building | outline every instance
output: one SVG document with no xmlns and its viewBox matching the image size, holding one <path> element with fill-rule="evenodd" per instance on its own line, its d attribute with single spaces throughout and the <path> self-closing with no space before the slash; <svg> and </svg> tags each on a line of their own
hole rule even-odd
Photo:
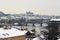
<svg viewBox="0 0 60 40">
<path fill-rule="evenodd" d="M 60 19 L 51 19 L 48 25 L 49 34 L 48 35 L 48 40 L 55 40 L 60 39 Z"/>
<path fill-rule="evenodd" d="M 24 31 L 18 30 L 17 29 L 5 26 L 2 28 L 0 28 L 0 40 L 26 40 L 26 35 L 24 34 L 28 31 Z"/>
</svg>

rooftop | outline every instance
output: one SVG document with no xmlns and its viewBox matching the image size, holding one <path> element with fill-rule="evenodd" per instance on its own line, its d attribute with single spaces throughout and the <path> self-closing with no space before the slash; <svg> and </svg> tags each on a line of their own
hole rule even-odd
<svg viewBox="0 0 60 40">
<path fill-rule="evenodd" d="M 60 21 L 60 19 L 52 19 L 49 21 Z"/>
<path fill-rule="evenodd" d="M 17 36 L 26 35 L 24 34 L 28 31 L 23 31 L 15 29 L 16 28 L 6 29 L 0 28 L 0 38 L 4 38 Z"/>
</svg>

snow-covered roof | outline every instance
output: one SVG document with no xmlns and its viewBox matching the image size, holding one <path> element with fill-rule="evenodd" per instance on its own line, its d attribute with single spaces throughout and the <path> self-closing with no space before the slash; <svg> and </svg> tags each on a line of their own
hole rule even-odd
<svg viewBox="0 0 60 40">
<path fill-rule="evenodd" d="M 24 34 L 28 31 L 22 31 L 14 28 L 8 29 L 6 29 L 0 28 L 0 38 L 5 38 L 17 36 L 26 35 Z"/>
<path fill-rule="evenodd" d="M 60 40 L 60 39 L 56 39 L 59 40 Z"/>
<path fill-rule="evenodd" d="M 52 19 L 49 21 L 60 21 L 60 19 Z"/>
<path fill-rule="evenodd" d="M 33 38 L 33 40 L 41 40 L 41 38 L 39 37 L 35 37 L 37 38 Z"/>
</svg>

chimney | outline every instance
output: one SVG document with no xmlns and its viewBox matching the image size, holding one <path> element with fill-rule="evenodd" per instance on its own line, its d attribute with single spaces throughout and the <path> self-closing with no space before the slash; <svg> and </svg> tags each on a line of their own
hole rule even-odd
<svg viewBox="0 0 60 40">
<path fill-rule="evenodd" d="M 9 26 L 3 26 L 4 29 L 11 29 L 11 27 Z"/>
<path fill-rule="evenodd" d="M 7 29 L 7 26 L 3 26 L 3 29 Z"/>
<path fill-rule="evenodd" d="M 7 29 L 11 29 L 11 26 L 8 26 Z"/>
</svg>

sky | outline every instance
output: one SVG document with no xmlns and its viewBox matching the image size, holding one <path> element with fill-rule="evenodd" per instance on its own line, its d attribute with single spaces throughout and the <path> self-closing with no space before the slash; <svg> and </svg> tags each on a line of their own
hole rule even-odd
<svg viewBox="0 0 60 40">
<path fill-rule="evenodd" d="M 10 14 L 8 13 L 12 14 L 16 14 L 25 13 L 26 11 L 30 11 L 36 13 L 34 14 L 47 15 L 60 15 L 60 0 L 0 0 L 0 11 L 5 12 L 3 13 Z"/>
</svg>

